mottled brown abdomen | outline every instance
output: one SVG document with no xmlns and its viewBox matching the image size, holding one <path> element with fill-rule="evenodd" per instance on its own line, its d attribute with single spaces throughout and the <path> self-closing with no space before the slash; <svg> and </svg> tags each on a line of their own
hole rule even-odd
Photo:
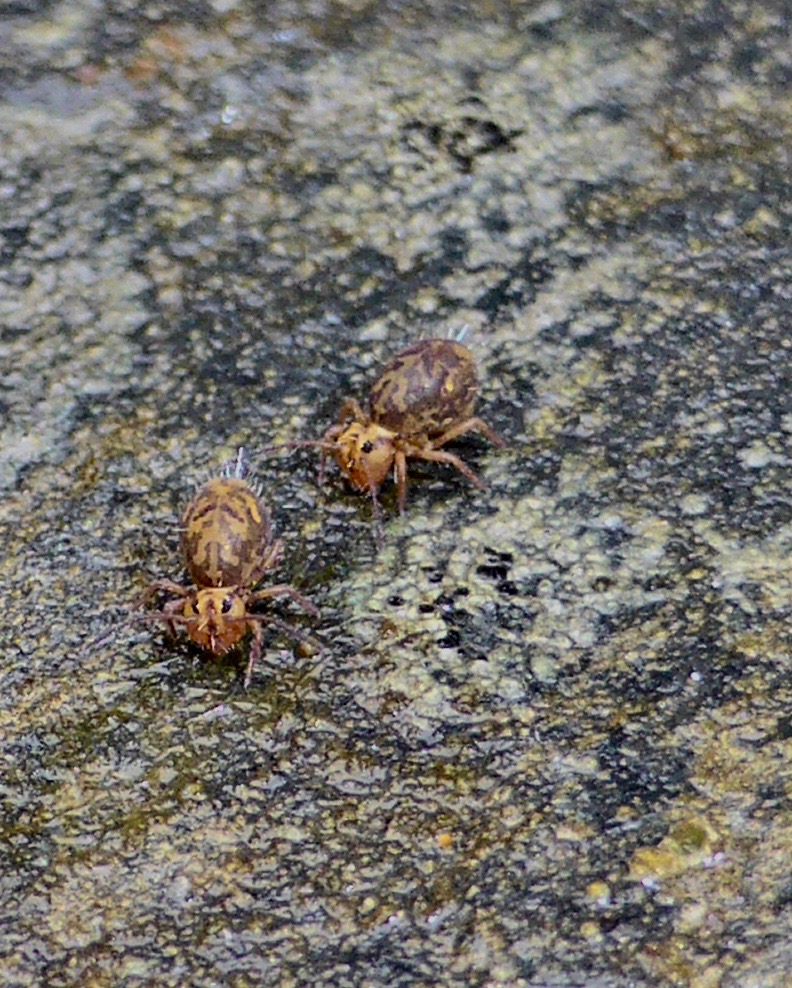
<svg viewBox="0 0 792 988">
<path fill-rule="evenodd" d="M 182 521 L 182 545 L 186 565 L 191 579 L 198 588 L 211 587 L 254 586 L 258 579 L 262 556 L 271 538 L 271 533 L 268 514 L 262 502 L 244 480 L 233 478 L 213 479 L 201 488 L 186 508 Z"/>
<path fill-rule="evenodd" d="M 453 340 L 431 339 L 416 342 L 395 356 L 371 389 L 369 400 L 370 413 L 373 421 L 404 436 L 437 436 L 454 424 L 472 416 L 478 389 L 478 383 L 473 355 L 465 346 Z"/>
</svg>

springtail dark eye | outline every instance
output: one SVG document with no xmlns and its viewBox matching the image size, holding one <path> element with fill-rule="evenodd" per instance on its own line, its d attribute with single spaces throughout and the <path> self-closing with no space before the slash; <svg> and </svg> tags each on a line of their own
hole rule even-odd
<svg viewBox="0 0 792 988">
<path fill-rule="evenodd" d="M 370 441 L 366 441 L 361 448 L 363 453 L 367 454 L 373 451 L 373 443 Z"/>
<path fill-rule="evenodd" d="M 222 613 L 227 613 L 231 610 L 233 602 L 233 598 L 229 596 L 224 599 L 221 607 Z"/>
</svg>

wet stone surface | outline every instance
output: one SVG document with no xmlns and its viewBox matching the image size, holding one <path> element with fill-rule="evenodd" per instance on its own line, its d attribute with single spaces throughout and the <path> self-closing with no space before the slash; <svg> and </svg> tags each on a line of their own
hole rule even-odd
<svg viewBox="0 0 792 988">
<path fill-rule="evenodd" d="M 95 3 L 9 4 L 0 34 L 0 506 L 2 587 L 0 986 L 464 986 L 782 988 L 792 967 L 790 718 L 789 65 L 784 4 L 690 3 L 677 10 L 642 4 L 400 4 Z M 183 580 L 177 519 L 195 486 L 243 444 L 256 465 L 287 552 L 279 574 L 323 609 L 318 623 L 282 603 L 272 612 L 323 641 L 315 654 L 270 631 L 249 691 L 241 688 L 246 649 L 212 660 L 133 612 L 132 603 L 152 578 Z M 407 513 L 398 518 L 392 485 L 384 489 L 385 543 L 377 550 L 369 503 L 332 474 L 319 490 L 313 450 L 264 454 L 268 444 L 321 437 L 347 394 L 362 398 L 390 356 L 415 338 L 453 334 L 464 324 L 482 376 L 481 414 L 509 443 L 503 451 L 471 437 L 453 447 L 489 484 L 482 495 L 451 469 L 422 462 L 411 468 Z"/>
</svg>

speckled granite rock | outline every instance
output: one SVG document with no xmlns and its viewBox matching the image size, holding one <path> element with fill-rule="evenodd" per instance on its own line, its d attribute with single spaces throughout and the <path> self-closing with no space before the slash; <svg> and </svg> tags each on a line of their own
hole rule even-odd
<svg viewBox="0 0 792 988">
<path fill-rule="evenodd" d="M 790 757 L 790 106 L 785 4 L 499 4 L 91 3 L 31 4 L 7 4 L 0 36 L 0 466 L 3 581 L 0 986 L 513 986 L 783 988 L 792 969 Z M 244 653 L 209 661 L 133 613 L 130 604 L 152 577 L 182 578 L 176 518 L 196 483 L 242 443 L 256 460 L 289 550 L 281 573 L 323 607 L 317 626 L 282 608 L 326 644 L 309 656 L 272 634 L 249 691 L 240 689 Z M 312 452 L 264 455 L 266 445 L 321 435 L 347 393 L 362 397 L 388 355 L 419 335 L 444 335 L 464 324 L 481 367 L 485 416 L 510 442 L 503 452 L 472 439 L 459 447 L 491 486 L 482 496 L 449 469 L 416 466 L 404 519 L 386 490 L 386 544 L 376 552 L 369 505 L 334 477 L 319 491 Z"/>
</svg>

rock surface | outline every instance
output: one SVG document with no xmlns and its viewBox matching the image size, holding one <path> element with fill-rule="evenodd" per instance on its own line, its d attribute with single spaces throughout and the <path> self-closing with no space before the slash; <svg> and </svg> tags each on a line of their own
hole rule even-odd
<svg viewBox="0 0 792 988">
<path fill-rule="evenodd" d="M 0 522 L 3 531 L 0 726 L 3 755 L 0 986 L 427 986 L 783 988 L 792 968 L 790 594 L 790 67 L 783 3 L 428 3 L 107 2 L 19 3 L 4 11 L 0 45 Z M 130 607 L 151 578 L 183 579 L 176 520 L 197 483 L 243 444 L 256 464 L 288 550 L 281 574 L 323 608 L 315 625 L 285 605 L 274 611 L 324 642 L 313 655 L 271 632 L 249 691 L 240 688 L 245 653 L 208 660 Z M 267 445 L 320 436 L 348 393 L 361 398 L 389 356 L 417 336 L 446 336 L 464 326 L 483 373 L 481 413 L 509 442 L 502 452 L 472 438 L 454 447 L 490 485 L 482 495 L 444 467 L 415 466 L 403 519 L 385 490 L 385 545 L 377 551 L 368 503 L 333 476 L 317 489 L 313 451 L 265 454 Z"/>
</svg>

